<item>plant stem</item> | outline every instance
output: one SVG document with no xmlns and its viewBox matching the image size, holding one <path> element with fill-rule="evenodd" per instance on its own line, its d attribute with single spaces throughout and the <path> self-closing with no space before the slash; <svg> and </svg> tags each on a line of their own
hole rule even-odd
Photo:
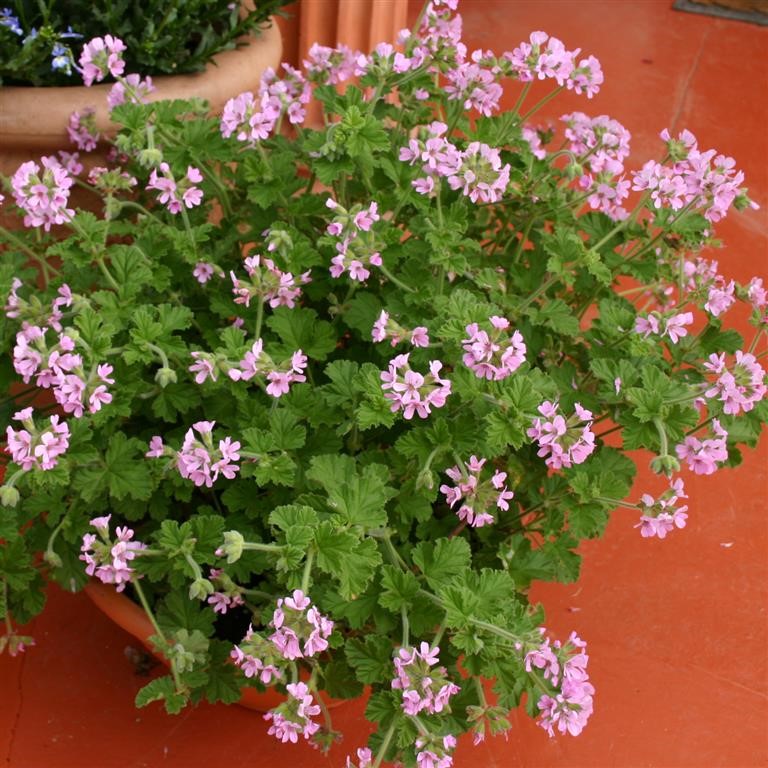
<svg viewBox="0 0 768 768">
<path fill-rule="evenodd" d="M 268 552 L 280 552 L 285 548 L 281 545 L 275 544 L 267 544 L 259 542 L 243 542 L 242 547 L 243 550 L 248 550 Z"/>
<path fill-rule="evenodd" d="M 409 625 L 409 620 L 406 606 L 404 604 L 401 608 L 402 632 L 402 642 L 401 644 L 403 648 L 407 648 L 410 643 L 410 638 L 409 634 L 410 630 Z"/>
<path fill-rule="evenodd" d="M 153 612 L 150 607 L 143 590 L 137 577 L 136 579 L 132 580 L 132 584 L 144 610 L 150 621 L 156 633 L 162 640 L 165 645 L 170 647 L 170 643 L 159 626 Z M 175 661 L 166 655 L 166 657 L 170 663 L 171 672 L 177 693 L 183 690 L 176 666 Z"/>
<path fill-rule="evenodd" d="M 519 96 L 517 101 L 511 111 L 511 113 L 514 117 L 518 115 L 524 101 L 531 89 L 533 82 L 534 81 L 530 81 L 525 84 Z"/>
<path fill-rule="evenodd" d="M 314 549 L 310 548 L 306 558 L 302 578 L 301 587 L 301 591 L 306 595 L 308 591 L 311 575 L 314 556 Z"/>
<path fill-rule="evenodd" d="M 538 102 L 527 112 L 520 118 L 520 123 L 523 124 L 536 112 L 545 105 L 564 89 L 565 86 L 559 86 Z"/>
<path fill-rule="evenodd" d="M 255 330 L 255 337 L 258 341 L 259 337 L 260 339 L 263 320 L 264 308 L 264 301 L 262 297 L 260 297 L 258 302 L 256 319 Z"/>
<path fill-rule="evenodd" d="M 389 280 L 402 289 L 410 293 L 414 293 L 415 289 L 407 285 L 394 276 L 383 264 L 378 267 L 381 271 Z"/>
<path fill-rule="evenodd" d="M 372 768 L 380 768 L 388 750 L 392 739 L 395 733 L 395 723 L 393 722 L 389 727 L 385 735 L 381 745 L 378 751 Z"/>
</svg>

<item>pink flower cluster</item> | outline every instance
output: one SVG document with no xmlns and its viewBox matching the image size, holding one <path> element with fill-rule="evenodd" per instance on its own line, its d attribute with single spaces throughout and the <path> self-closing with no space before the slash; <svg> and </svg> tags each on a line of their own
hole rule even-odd
<svg viewBox="0 0 768 768">
<path fill-rule="evenodd" d="M 289 742 L 297 744 L 299 735 L 308 740 L 319 730 L 319 725 L 310 719 L 321 712 L 320 705 L 316 705 L 306 684 L 301 682 L 286 685 L 289 696 L 287 701 L 264 715 L 264 720 L 272 721 L 267 734 L 273 735 L 283 743 Z"/>
<path fill-rule="evenodd" d="M 68 123 L 67 130 L 70 141 L 76 145 L 78 149 L 85 152 L 89 152 L 95 149 L 99 140 L 100 136 L 95 123 L 95 110 L 91 108 L 85 108 L 82 113 L 75 111 L 71 113 Z"/>
<path fill-rule="evenodd" d="M 570 143 L 568 149 L 577 156 L 575 163 L 582 168 L 578 183 L 580 188 L 591 193 L 587 200 L 591 208 L 599 210 L 615 220 L 624 220 L 628 215 L 622 204 L 629 194 L 631 182 L 622 175 L 624 169 L 623 160 L 629 155 L 631 134 L 619 122 L 603 115 L 591 119 L 579 111 L 560 117 L 566 124 L 565 135 Z"/>
<path fill-rule="evenodd" d="M 288 393 L 291 385 L 295 383 L 302 383 L 306 381 L 305 371 L 308 361 L 301 349 L 294 352 L 289 360 L 278 365 L 263 350 L 263 339 L 258 339 L 240 361 L 230 367 L 227 372 L 228 376 L 235 381 L 247 381 L 257 375 L 264 376 L 267 381 L 266 392 L 273 397 L 278 398 Z"/>
<path fill-rule="evenodd" d="M 640 528 L 641 537 L 647 538 L 656 536 L 661 539 L 665 538 L 668 533 L 676 528 L 683 529 L 687 521 L 687 505 L 676 507 L 678 500 L 686 498 L 683 479 L 679 478 L 670 483 L 670 487 L 656 500 L 649 494 L 643 494 L 641 498 L 642 515 L 639 523 L 634 526 Z"/>
<path fill-rule="evenodd" d="M 725 354 L 711 354 L 704 364 L 705 370 L 718 376 L 717 380 L 703 394 L 708 398 L 716 398 L 722 402 L 724 414 L 736 415 L 740 412 L 749 412 L 762 400 L 766 393 L 765 377 L 766 373 L 753 354 L 739 350 L 735 354 L 735 359 L 730 369 L 725 366 Z"/>
<path fill-rule="evenodd" d="M 337 240 L 335 247 L 338 254 L 331 259 L 330 273 L 335 278 L 339 278 L 344 272 L 348 272 L 351 279 L 362 282 L 370 276 L 369 266 L 381 266 L 382 262 L 373 228 L 374 223 L 380 220 L 377 203 L 372 201 L 367 209 L 357 205 L 348 211 L 330 197 L 326 202 L 326 206 L 334 212 L 334 219 L 326 226 L 326 232 Z"/>
<path fill-rule="evenodd" d="M 74 296 L 66 282 L 57 289 L 57 297 L 53 299 L 49 310 L 43 305 L 38 302 L 29 302 L 18 295 L 17 291 L 23 284 L 21 280 L 14 277 L 11 284 L 11 288 L 4 307 L 4 312 L 9 319 L 22 319 L 22 328 L 26 330 L 34 325 L 40 326 L 40 330 L 44 333 L 43 325 L 49 326 L 60 333 L 62 329 L 61 321 L 63 317 L 62 309 L 72 306 Z M 34 337 L 38 335 L 33 332 Z"/>
<path fill-rule="evenodd" d="M 400 648 L 394 660 L 394 666 L 396 675 L 391 684 L 393 689 L 402 691 L 402 710 L 413 717 L 423 711 L 429 714 L 435 714 L 450 710 L 449 699 L 460 690 L 459 686 L 448 680 L 446 668 L 434 666 L 438 663 L 439 647 L 431 648 L 428 643 L 422 642 L 418 650 L 414 648 Z"/>
<path fill-rule="evenodd" d="M 313 656 L 326 650 L 328 646 L 327 638 L 332 634 L 334 622 L 323 616 L 301 590 L 295 590 L 291 596 L 279 599 L 270 624 L 276 631 L 269 638 L 285 659 L 292 660 Z"/>
<path fill-rule="evenodd" d="M 444 177 L 452 190 L 459 190 L 473 202 L 496 202 L 502 198 L 509 184 L 510 164 L 502 164 L 499 150 L 479 142 L 471 142 L 462 152 L 446 138 L 447 125 L 436 121 L 427 126 L 427 136 L 426 140 L 410 139 L 408 145 L 400 148 L 399 159 L 412 165 L 420 163 L 425 176 L 412 181 L 414 188 L 419 194 L 430 195 L 435 193 L 437 180 Z"/>
<path fill-rule="evenodd" d="M 183 208 L 190 209 L 201 204 L 203 197 L 203 191 L 195 185 L 203 182 L 203 176 L 197 167 L 188 166 L 185 176 L 179 181 L 175 180 L 167 162 L 161 162 L 159 168 L 161 173 L 159 175 L 156 168 L 152 170 L 146 190 L 158 190 L 158 202 L 165 205 L 171 214 L 179 214 Z"/>
<path fill-rule="evenodd" d="M 700 211 L 707 220 L 714 222 L 721 220 L 737 197 L 743 197 L 753 207 L 757 206 L 746 198 L 746 191 L 740 187 L 744 180 L 743 171 L 735 171 L 735 159 L 718 154 L 713 148 L 704 152 L 699 150 L 695 136 L 688 131 L 683 132 L 677 140 L 671 139 L 669 131 L 665 129 L 660 135 L 667 143 L 673 160 L 671 165 L 663 165 L 654 160 L 649 161 L 634 175 L 632 189 L 640 191 L 648 191 L 656 208 L 667 207 L 677 211 L 687 206 Z"/>
<path fill-rule="evenodd" d="M 386 399 L 390 400 L 392 413 L 402 409 L 404 419 L 411 419 L 415 414 L 422 418 L 427 418 L 432 407 L 439 408 L 443 406 L 451 392 L 451 381 L 439 377 L 443 366 L 440 361 L 430 361 L 429 366 L 430 372 L 425 376 L 410 368 L 409 353 L 396 356 L 390 362 L 387 371 L 381 372 L 380 376 Z"/>
<path fill-rule="evenodd" d="M 149 450 L 145 455 L 151 458 L 160 458 L 166 456 L 173 459 L 174 463 L 182 477 L 191 480 L 197 486 L 211 487 L 221 474 L 228 479 L 233 479 L 239 470 L 239 466 L 235 463 L 239 460 L 240 443 L 229 437 L 219 440 L 217 448 L 214 444 L 213 437 L 215 422 L 201 421 L 195 423 L 186 433 L 181 449 L 177 452 L 164 445 L 161 436 L 153 436 L 150 442 Z"/>
<path fill-rule="evenodd" d="M 311 282 L 310 271 L 305 272 L 297 278 L 289 272 L 282 272 L 271 259 L 257 255 L 245 257 L 244 265 L 250 279 L 249 283 L 238 279 L 234 272 L 230 270 L 230 275 L 233 285 L 233 292 L 236 297 L 235 303 L 249 306 L 252 298 L 257 297 L 259 301 L 267 301 L 272 308 L 280 306 L 294 307 L 296 300 L 301 294 L 300 285 Z"/>
<path fill-rule="evenodd" d="M 683 264 L 683 270 L 685 281 L 684 287 L 691 298 L 695 300 L 704 300 L 703 308 L 715 317 L 722 315 L 735 303 L 735 284 L 733 280 L 726 282 L 725 278 L 718 273 L 718 262 L 699 257 L 694 261 L 685 260 Z"/>
<path fill-rule="evenodd" d="M 116 78 L 124 72 L 125 63 L 122 57 L 123 52 L 127 49 L 123 41 L 107 34 L 104 38 L 96 37 L 89 41 L 83 48 L 79 61 L 84 84 L 89 87 L 95 82 L 99 82 L 106 78 L 109 73 Z"/>
<path fill-rule="evenodd" d="M 44 337 L 48 329 L 37 326 L 28 326 L 17 334 L 13 353 L 15 370 L 27 384 L 35 375 L 37 387 L 51 388 L 56 399 L 66 413 L 72 414 L 77 418 L 82 417 L 86 409 L 91 413 L 97 413 L 103 405 L 112 402 L 112 396 L 106 385 L 115 383 L 111 376 L 114 367 L 105 363 L 93 366 L 90 372 L 86 374 L 82 356 L 75 351 L 75 341 L 62 331 L 56 343 L 48 348 Z M 58 306 L 56 302 L 71 301 L 71 295 L 54 300 L 54 309 Z"/>
<path fill-rule="evenodd" d="M 374 323 L 371 334 L 373 342 L 377 343 L 389 339 L 392 347 L 395 347 L 405 339 L 409 339 L 410 343 L 416 347 L 427 347 L 429 343 L 428 328 L 419 326 L 410 331 L 404 328 L 394 321 L 386 311 L 382 310 L 378 318 Z"/>
<path fill-rule="evenodd" d="M 69 446 L 70 431 L 66 422 L 59 423 L 59 415 L 50 416 L 50 425 L 40 429 L 36 427 L 33 417 L 33 408 L 29 407 L 14 413 L 13 419 L 22 423 L 25 429 L 15 430 L 9 425 L 6 429 L 6 452 L 10 453 L 13 461 L 25 471 L 34 469 L 51 470 L 57 465 L 59 456 L 65 453 Z"/>
<path fill-rule="evenodd" d="M 147 103 L 149 94 L 156 90 L 153 84 L 151 76 L 147 76 L 143 81 L 138 74 L 132 73 L 114 84 L 107 97 L 107 102 L 110 109 L 113 109 L 118 106 L 127 102 L 137 104 Z"/>
<path fill-rule="evenodd" d="M 483 329 L 476 323 L 468 324 L 465 329 L 469 337 L 461 342 L 464 349 L 463 361 L 478 377 L 497 381 L 507 378 L 522 365 L 526 358 L 527 349 L 521 333 L 516 330 L 510 336 L 507 332 L 511 324 L 507 319 L 494 315 L 489 318 L 492 329 L 490 333 Z"/>
<path fill-rule="evenodd" d="M 207 603 L 212 606 L 215 613 L 226 614 L 229 609 L 238 607 L 244 605 L 244 601 L 241 589 L 224 573 L 222 569 L 210 569 L 210 579 L 218 589 L 207 597 Z"/>
<path fill-rule="evenodd" d="M 74 210 L 67 208 L 71 188 L 75 182 L 56 157 L 44 155 L 41 159 L 42 169 L 35 161 L 29 161 L 22 164 L 10 179 L 16 204 L 25 212 L 24 223 L 27 227 L 43 227 L 47 233 L 53 224 L 61 224 L 69 221 L 74 215 Z"/>
<path fill-rule="evenodd" d="M 251 626 L 239 645 L 234 646 L 231 656 L 247 677 L 257 677 L 265 686 L 282 677 L 281 666 L 287 661 L 311 657 L 328 649 L 328 640 L 333 630 L 334 622 L 323 616 L 301 590 L 295 590 L 290 597 L 279 598 L 270 625 L 275 630 L 268 640 L 254 631 Z"/>
<path fill-rule="evenodd" d="M 309 81 L 318 85 L 336 85 L 345 81 L 352 77 L 360 76 L 365 73 L 365 68 L 360 66 L 359 61 L 361 56 L 365 57 L 359 51 L 355 51 L 342 44 L 333 48 L 314 43 L 308 51 L 308 59 L 302 61 Z"/>
<path fill-rule="evenodd" d="M 418 768 L 450 768 L 453 764 L 453 758 L 450 753 L 456 747 L 457 741 L 453 735 L 449 734 L 441 737 L 436 737 L 429 735 L 421 735 L 416 739 L 415 746 L 417 751 L 416 756 Z"/>
<path fill-rule="evenodd" d="M 586 93 L 588 99 L 597 94 L 604 79 L 599 61 L 593 55 L 576 62 L 581 50 L 568 51 L 560 40 L 542 31 L 536 31 L 530 34 L 529 42 L 523 42 L 512 51 L 503 54 L 501 63 L 506 63 L 510 70 L 521 82 L 529 82 L 535 80 L 554 79 L 559 86 L 564 86 L 578 94 Z"/>
<path fill-rule="evenodd" d="M 539 646 L 525 655 L 525 671 L 543 670 L 543 677 L 558 691 L 554 696 L 543 695 L 537 703 L 542 718 L 537 722 L 553 738 L 555 728 L 562 734 L 569 733 L 575 737 L 581 733 L 593 711 L 593 700 L 594 688 L 589 681 L 589 677 L 586 669 L 589 658 L 586 652 L 586 644 L 573 631 L 564 647 L 557 640 L 552 645 L 547 637 Z M 542 626 L 539 631 L 544 636 L 545 630 Z"/>
<path fill-rule="evenodd" d="M 461 41 L 462 33 L 462 18 L 459 14 L 451 15 L 458 7 L 458 0 L 431 0 L 425 7 L 418 34 L 411 36 L 409 30 L 403 30 L 400 34 L 400 39 L 409 43 L 408 49 L 411 59 L 412 69 L 429 63 L 428 71 L 437 72 L 439 65 L 431 62 L 462 62 L 466 55 L 466 48 Z"/>
<path fill-rule="evenodd" d="M 256 678 L 264 685 L 268 685 L 282 677 L 280 665 L 284 658 L 275 645 L 254 631 L 250 624 L 249 629 L 239 645 L 235 645 L 229 656 L 240 669 L 247 678 Z"/>
<path fill-rule="evenodd" d="M 728 432 L 722 428 L 718 419 L 712 419 L 712 437 L 701 440 L 694 436 L 686 436 L 682 443 L 677 445 L 675 449 L 679 459 L 686 461 L 688 468 L 696 474 L 707 475 L 714 473 L 718 468 L 718 464 L 728 460 L 727 440 Z"/>
<path fill-rule="evenodd" d="M 272 68 L 268 68 L 262 75 L 259 90 L 256 97 L 249 90 L 227 101 L 223 110 L 220 129 L 226 139 L 234 134 L 239 141 L 254 142 L 267 139 L 274 130 L 283 115 L 287 115 L 289 122 L 295 125 L 303 123 L 305 116 L 305 106 L 311 98 L 311 87 L 302 74 L 290 65 L 283 63 L 284 77 L 280 80 Z"/>
<path fill-rule="evenodd" d="M 594 435 L 591 430 L 593 414 L 578 403 L 574 404 L 575 412 L 567 421 L 559 412 L 559 404 L 546 401 L 537 409 L 543 418 L 535 418 L 532 427 L 527 430 L 528 436 L 537 441 L 539 448 L 537 455 L 545 458 L 547 466 L 557 469 L 583 463 L 595 450 Z"/>
<path fill-rule="evenodd" d="M 514 497 L 514 493 L 506 488 L 507 473 L 496 470 L 490 480 L 480 482 L 480 476 L 487 459 L 479 459 L 473 455 L 461 468 L 457 465 L 444 470 L 456 486 L 440 485 L 440 491 L 445 497 L 447 503 L 452 508 L 461 501 L 461 505 L 457 513 L 460 520 L 465 521 L 473 528 L 495 523 L 495 518 L 488 510 L 494 506 L 506 512 L 509 508 L 509 501 Z"/>
<path fill-rule="evenodd" d="M 676 344 L 679 339 L 688 335 L 687 325 L 693 324 L 693 312 L 678 313 L 665 318 L 657 312 L 652 312 L 644 317 L 639 315 L 636 319 L 634 329 L 636 333 L 641 334 L 646 338 L 653 334 L 662 337 L 669 337 L 671 343 Z"/>
<path fill-rule="evenodd" d="M 460 61 L 456 67 L 446 71 L 445 75 L 448 82 L 444 87 L 449 100 L 461 100 L 466 110 L 475 109 L 483 115 L 489 117 L 499 109 L 499 103 L 504 91 L 497 81 L 497 74 L 490 68 L 482 67 L 481 62 L 483 55 L 483 51 L 475 51 L 472 55 L 472 61 Z"/>
<path fill-rule="evenodd" d="M 118 592 L 123 591 L 126 584 L 132 581 L 134 572 L 131 563 L 142 550 L 146 549 L 146 545 L 138 541 L 133 541 L 134 531 L 126 527 L 116 527 L 114 540 L 110 535 L 109 526 L 111 515 L 91 519 L 90 524 L 96 528 L 98 534 L 87 533 L 83 535 L 80 559 L 86 563 L 86 574 L 97 577 L 104 584 L 115 584 Z"/>
</svg>

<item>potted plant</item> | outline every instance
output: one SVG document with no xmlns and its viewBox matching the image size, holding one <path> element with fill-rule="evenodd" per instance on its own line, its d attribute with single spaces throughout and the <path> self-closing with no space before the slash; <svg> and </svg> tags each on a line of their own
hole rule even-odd
<svg viewBox="0 0 768 768">
<path fill-rule="evenodd" d="M 287 66 L 228 103 L 218 120 L 199 101 L 142 103 L 140 91 L 118 73 L 129 98 L 112 109 L 119 163 L 79 179 L 51 157 L 23 164 L 7 186 L 30 232 L 1 232 L 8 246 L 0 277 L 5 302 L 6 388 L 20 376 L 26 388 L 5 403 L 8 420 L 0 559 L 6 646 L 15 653 L 31 643 L 19 626 L 42 608 L 43 576 L 78 586 L 97 578 L 143 608 L 155 631 L 151 643 L 170 668 L 138 693 L 138 706 L 161 700 L 170 713 L 199 700 L 236 702 L 243 687 L 284 694 L 265 715 L 269 732 L 286 743 L 306 739 L 325 747 L 334 737 L 326 697 L 344 700 L 370 690 L 366 716 L 378 726 L 368 745 L 350 745 L 350 766 L 379 766 L 385 762 L 447 768 L 458 735 L 471 731 L 476 741 L 507 730 L 506 712 L 522 701 L 550 734 L 580 734 L 594 708 L 585 641 L 548 635 L 542 609 L 526 599 L 533 579 L 574 581 L 579 573 L 578 541 L 600 535 L 613 508 L 633 510 L 639 537 L 683 536 L 688 516 L 683 471 L 709 474 L 738 460 L 738 445 L 755 444 L 766 416 L 762 339 L 766 329 L 766 293 L 760 277 L 739 286 L 700 255 L 723 215 L 752 206 L 733 160 L 699 147 L 693 133 L 661 134 L 660 161 L 625 169 L 631 137 L 617 120 L 566 114 L 556 131 L 537 129 L 527 95 L 534 78 L 554 82 L 548 101 L 565 88 L 590 98 L 603 82 L 599 62 L 540 32 L 502 56 L 464 50 L 456 2 L 432 1 L 397 48 L 383 43 L 370 53 L 315 47 L 303 73 Z M 651 449 L 658 483 L 627 499 L 635 469 L 626 451 Z M 67 194 L 76 182 L 104 200 L 101 216 L 70 208 Z M 723 324 L 736 302 L 748 306 L 756 334 L 747 341 Z M 496 115 L 504 79 L 522 82 L 516 108 Z M 318 130 L 303 127 L 305 105 L 314 95 L 326 116 Z M 101 77 L 121 52 L 92 59 Z"/>
<path fill-rule="evenodd" d="M 154 0 L 143 2 L 128 0 L 120 3 L 75 0 L 64 5 L 52 2 L 32 3 L 17 0 L 0 11 L 0 172 L 9 174 L 31 154 L 50 154 L 60 150 L 90 150 L 91 137 L 115 131 L 109 120 L 108 100 L 122 99 L 122 91 L 111 84 L 94 85 L 90 79 L 79 76 L 84 42 L 94 39 L 118 38 L 124 43 L 123 61 L 137 83 L 140 79 L 150 99 L 206 98 L 214 109 L 220 109 L 226 100 L 241 91 L 256 88 L 263 70 L 279 65 L 282 50 L 280 32 L 270 19 L 288 0 L 263 0 L 233 3 L 226 0 L 180 5 Z"/>
</svg>

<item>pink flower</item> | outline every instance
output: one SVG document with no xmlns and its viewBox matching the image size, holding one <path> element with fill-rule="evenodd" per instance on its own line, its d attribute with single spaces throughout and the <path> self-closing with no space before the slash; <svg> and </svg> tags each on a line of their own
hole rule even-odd
<svg viewBox="0 0 768 768">
<path fill-rule="evenodd" d="M 682 479 L 678 479 L 670 483 L 670 487 L 657 499 L 645 493 L 641 498 L 641 506 L 643 510 L 640 520 L 635 526 L 640 528 L 641 536 L 645 538 L 656 536 L 661 539 L 665 538 L 668 533 L 676 528 L 684 528 L 688 517 L 686 505 L 676 507 L 679 498 L 687 498 Z"/>
<path fill-rule="evenodd" d="M 24 162 L 10 179 L 16 204 L 25 211 L 24 224 L 28 227 L 42 227 L 48 232 L 52 225 L 68 222 L 74 214 L 74 210 L 66 207 L 74 180 L 56 158 L 52 156 L 41 157 L 42 169 L 35 161 Z"/>
<path fill-rule="evenodd" d="M 461 689 L 447 678 L 447 670 L 443 667 L 437 667 L 439 647 L 433 648 L 423 641 L 418 650 L 414 648 L 400 648 L 394 660 L 395 676 L 390 686 L 394 689 L 402 691 L 402 709 L 406 714 L 414 716 L 425 710 L 429 714 L 438 714 L 443 711 L 450 712 L 449 699 Z"/>
<path fill-rule="evenodd" d="M 147 76 L 143 81 L 139 74 L 131 73 L 126 76 L 123 80 L 115 83 L 107 96 L 107 103 L 110 110 L 126 102 L 137 104 L 147 103 L 149 94 L 155 91 L 151 76 Z"/>
<path fill-rule="evenodd" d="M 544 418 L 535 418 L 532 427 L 527 430 L 527 435 L 539 443 L 538 456 L 545 457 L 546 465 L 554 469 L 565 468 L 582 463 L 591 455 L 595 448 L 594 435 L 591 430 L 593 414 L 575 403 L 575 413 L 567 421 L 560 413 L 558 404 L 546 401 L 537 409 Z"/>
<path fill-rule="evenodd" d="M 161 173 L 159 175 L 156 168 L 152 170 L 146 190 L 158 190 L 158 200 L 161 204 L 165 204 L 170 213 L 177 214 L 184 208 L 190 209 L 201 204 L 204 192 L 194 185 L 203 181 L 203 177 L 199 170 L 192 166 L 188 166 L 185 176 L 177 182 L 174 178 L 167 162 L 161 162 L 159 168 Z"/>
<path fill-rule="evenodd" d="M 22 470 L 27 471 L 34 469 L 47 470 L 53 469 L 58 464 L 58 457 L 65 453 L 69 446 L 70 432 L 66 422 L 59 423 L 59 415 L 51 416 L 47 427 L 40 429 L 35 424 L 32 408 L 26 408 L 14 414 L 13 419 L 22 422 L 24 429 L 15 430 L 9 425 L 6 430 L 6 446 L 4 450 L 11 454 L 12 460 L 20 466 Z"/>
<path fill-rule="evenodd" d="M 688 331 L 684 326 L 689 325 L 693 323 L 693 314 L 690 312 L 685 312 L 673 316 L 667 319 L 664 334 L 668 335 L 671 341 L 676 344 L 679 339 L 687 335 Z"/>
<path fill-rule="evenodd" d="M 456 465 L 445 470 L 456 486 L 443 485 L 439 487 L 451 509 L 461 501 L 457 514 L 460 520 L 465 521 L 473 528 L 495 523 L 495 519 L 489 510 L 495 507 L 504 511 L 509 509 L 508 501 L 514 497 L 514 492 L 507 490 L 505 483 L 508 474 L 496 470 L 491 479 L 480 482 L 480 474 L 487 459 L 478 459 L 474 454 L 462 468 Z"/>
<path fill-rule="evenodd" d="M 725 367 L 724 355 L 710 355 L 709 362 L 704 364 L 704 369 L 719 375 L 715 383 L 704 392 L 705 398 L 718 398 L 723 404 L 723 412 L 729 415 L 737 415 L 740 411 L 749 412 L 756 404 L 762 400 L 766 393 L 765 372 L 753 354 L 738 350 L 731 369 Z"/>
<path fill-rule="evenodd" d="M 507 333 L 510 324 L 506 319 L 498 316 L 493 316 L 489 318 L 492 328 L 490 334 L 475 323 L 466 326 L 468 338 L 462 341 L 465 352 L 463 359 L 464 363 L 475 372 L 476 377 L 492 380 L 501 380 L 507 377 L 520 367 L 525 360 L 526 346 L 522 336 L 518 330 L 511 335 Z"/>
<path fill-rule="evenodd" d="M 329 648 L 327 639 L 332 633 L 334 622 L 321 615 L 311 603 L 310 599 L 300 590 L 295 590 L 290 597 L 279 599 L 270 624 L 276 631 L 269 638 L 282 656 L 288 660 L 310 657 L 322 652 Z"/>
<path fill-rule="evenodd" d="M 265 714 L 264 719 L 271 722 L 268 733 L 284 743 L 288 742 L 297 743 L 300 735 L 309 740 L 319 729 L 319 725 L 310 719 L 321 712 L 320 706 L 315 704 L 311 694 L 306 684 L 301 682 L 285 686 L 290 697 L 285 703 Z"/>
<path fill-rule="evenodd" d="M 215 271 L 213 265 L 206 262 L 198 262 L 193 271 L 193 276 L 197 279 L 199 283 L 204 284 L 212 277 Z"/>
<path fill-rule="evenodd" d="M 81 113 L 74 111 L 70 116 L 67 131 L 69 138 L 77 147 L 81 151 L 89 152 L 95 149 L 99 140 L 100 135 L 95 126 L 95 111 L 91 108 L 87 108 Z"/>
<path fill-rule="evenodd" d="M 402 409 L 404 418 L 411 419 L 415 413 L 421 418 L 426 418 L 434 407 L 438 408 L 443 406 L 451 391 L 451 381 L 439 377 L 442 366 L 441 361 L 429 361 L 430 372 L 425 376 L 411 369 L 408 361 L 409 353 L 395 357 L 391 360 L 387 371 L 381 373 L 382 389 L 385 393 L 385 398 L 391 401 L 391 409 L 394 413 Z"/>
<path fill-rule="evenodd" d="M 90 86 L 95 82 L 100 82 L 109 74 L 116 78 L 123 73 L 125 65 L 121 54 L 127 49 L 121 39 L 107 35 L 103 38 L 97 37 L 89 41 L 83 48 L 79 61 L 85 86 Z"/>
<path fill-rule="evenodd" d="M 90 533 L 83 534 L 80 559 L 86 563 L 86 573 L 97 578 L 105 584 L 114 584 L 119 592 L 123 591 L 126 584 L 134 579 L 134 570 L 130 564 L 142 550 L 146 549 L 146 545 L 141 542 L 133 540 L 134 531 L 126 527 L 116 527 L 114 540 L 110 535 L 108 527 L 111 515 L 92 519 L 90 524 L 96 528 L 98 536 Z"/>
</svg>

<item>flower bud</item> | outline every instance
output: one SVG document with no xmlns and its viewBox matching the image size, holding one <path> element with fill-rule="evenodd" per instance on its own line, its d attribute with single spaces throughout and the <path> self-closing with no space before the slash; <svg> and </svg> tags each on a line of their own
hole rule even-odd
<svg viewBox="0 0 768 768">
<path fill-rule="evenodd" d="M 680 463 L 674 456 L 668 455 L 663 456 L 658 456 L 653 459 L 650 464 L 652 471 L 657 474 L 665 474 L 668 478 L 674 473 L 680 471 Z"/>
<path fill-rule="evenodd" d="M 137 158 L 140 165 L 145 168 L 150 168 L 158 166 L 162 162 L 163 158 L 162 152 L 156 148 L 147 148 L 140 151 Z"/>
<path fill-rule="evenodd" d="M 15 507 L 20 499 L 20 495 L 17 489 L 12 486 L 2 485 L 4 486 L 0 486 L 0 505 L 7 507 Z"/>
<path fill-rule="evenodd" d="M 244 542 L 244 537 L 236 530 L 224 532 L 224 544 L 216 550 L 216 554 L 221 557 L 227 557 L 227 562 L 231 564 L 239 560 L 242 555 Z"/>
<path fill-rule="evenodd" d="M 61 558 L 57 553 L 52 550 L 46 550 L 43 556 L 44 561 L 52 567 L 55 568 L 59 568 L 63 567 L 63 562 Z"/>
<path fill-rule="evenodd" d="M 161 388 L 165 388 L 170 384 L 177 382 L 177 375 L 175 371 L 167 367 L 162 367 L 156 372 L 155 381 L 159 384 Z"/>
<path fill-rule="evenodd" d="M 189 589 L 189 596 L 190 600 L 205 600 L 209 595 L 213 594 L 214 590 L 213 584 L 209 580 L 199 577 L 194 580 Z"/>
</svg>

